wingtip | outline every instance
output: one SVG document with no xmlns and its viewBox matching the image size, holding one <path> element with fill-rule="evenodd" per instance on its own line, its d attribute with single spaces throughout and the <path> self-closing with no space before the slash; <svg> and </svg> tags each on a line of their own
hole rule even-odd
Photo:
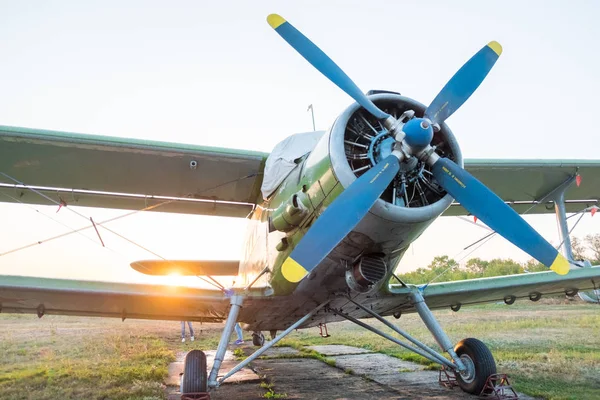
<svg viewBox="0 0 600 400">
<path fill-rule="evenodd" d="M 496 41 L 490 41 L 487 46 L 489 47 L 499 56 L 501 55 L 503 50 L 501 44 Z"/>
<path fill-rule="evenodd" d="M 279 15 L 274 13 L 267 16 L 267 21 L 272 28 L 276 29 L 281 25 L 287 21 L 284 18 Z"/>
</svg>

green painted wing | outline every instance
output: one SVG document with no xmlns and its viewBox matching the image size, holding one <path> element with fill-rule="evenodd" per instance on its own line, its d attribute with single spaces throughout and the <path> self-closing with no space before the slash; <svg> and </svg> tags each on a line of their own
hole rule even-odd
<svg viewBox="0 0 600 400">
<path fill-rule="evenodd" d="M 433 283 L 427 286 L 422 292 L 428 306 L 432 309 L 441 309 L 459 305 L 470 305 L 483 303 L 503 301 L 513 296 L 517 299 L 527 299 L 538 295 L 571 294 L 600 287 L 600 266 L 588 268 L 572 269 L 567 275 L 561 276 L 551 271 L 505 276 L 439 283 Z M 414 312 L 415 310 L 408 300 L 409 293 L 414 287 L 406 288 L 400 285 L 392 285 L 388 293 L 382 294 L 383 298 L 379 299 L 383 303 L 380 307 L 387 310 L 383 315 L 390 315 L 398 311 L 407 312 Z"/>
<path fill-rule="evenodd" d="M 0 297 L 1 311 L 11 313 L 31 313 L 41 315 L 71 315 L 143 319 L 217 322 L 226 318 L 229 301 L 220 291 L 161 285 L 150 285 L 53 279 L 16 276 L 0 276 Z"/>
<path fill-rule="evenodd" d="M 574 184 L 568 189 L 565 195 L 567 212 L 577 212 L 589 206 L 597 204 L 600 198 L 600 160 L 547 160 L 467 159 L 464 163 L 465 169 L 505 201 L 509 202 L 518 213 L 523 213 L 577 172 L 582 178 L 579 188 Z M 553 204 L 547 201 L 533 207 L 527 214 L 551 213 L 555 212 Z M 467 215 L 466 210 L 455 202 L 443 215 L 447 216 L 458 215 Z"/>
<path fill-rule="evenodd" d="M 259 196 L 266 153 L 161 142 L 0 126 L 0 201 L 39 204 L 52 204 L 52 202 L 26 188 L 14 186 L 20 182 L 45 194 L 57 202 L 63 201 L 70 205 L 141 210 L 159 204 L 153 211 L 172 212 L 222 216 L 247 217 Z"/>
</svg>

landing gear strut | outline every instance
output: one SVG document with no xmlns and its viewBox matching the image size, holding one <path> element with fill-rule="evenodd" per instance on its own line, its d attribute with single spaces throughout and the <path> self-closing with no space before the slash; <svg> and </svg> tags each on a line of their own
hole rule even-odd
<svg viewBox="0 0 600 400">
<path fill-rule="evenodd" d="M 221 363 L 224 357 L 227 345 L 243 301 L 242 296 L 232 296 L 231 307 L 215 357 L 215 362 L 208 378 L 206 378 L 206 362 L 204 354 L 197 350 L 191 351 L 186 359 L 185 373 L 182 384 L 182 390 L 215 389 L 228 378 L 257 358 L 283 338 L 320 312 L 334 313 L 409 350 L 443 366 L 449 372 L 453 372 L 459 385 L 466 393 L 479 394 L 483 390 L 490 375 L 496 374 L 496 367 L 494 359 L 490 351 L 481 341 L 471 338 L 465 339 L 454 346 L 426 304 L 422 295 L 416 287 L 410 294 L 412 303 L 422 320 L 442 349 L 450 355 L 451 361 L 435 350 L 410 335 L 373 311 L 348 297 L 344 299 L 351 303 L 402 336 L 412 344 L 407 343 L 359 320 L 339 309 L 327 307 L 332 300 L 325 301 L 267 343 L 262 332 L 256 331 L 252 334 L 254 345 L 261 347 L 219 379 L 217 379 Z M 277 331 L 271 331 L 271 336 L 275 335 Z"/>
<path fill-rule="evenodd" d="M 465 339 L 454 346 L 426 304 L 421 293 L 416 289 L 411 294 L 412 302 L 419 315 L 441 348 L 451 356 L 452 362 L 444 356 L 399 328 L 373 311 L 349 298 L 347 300 L 391 329 L 413 344 L 408 344 L 339 310 L 331 309 L 334 313 L 401 346 L 434 362 L 440 364 L 448 371 L 454 372 L 458 384 L 465 392 L 473 394 L 480 394 L 485 385 L 487 380 L 490 375 L 496 374 L 496 367 L 494 359 L 488 348 L 479 340 L 472 338 Z"/>
<path fill-rule="evenodd" d="M 216 388 L 231 376 L 240 370 L 260 356 L 283 338 L 303 324 L 317 313 L 328 304 L 330 300 L 326 300 L 286 329 L 269 342 L 264 343 L 264 336 L 261 332 L 262 340 L 264 345 L 247 358 L 241 362 L 222 377 L 217 380 L 219 369 L 221 363 L 217 364 L 216 361 L 220 356 L 221 361 L 225 353 L 227 342 L 232 331 L 237 317 L 237 311 L 234 311 L 234 297 L 240 298 L 237 304 L 241 305 L 241 296 L 233 296 L 231 301 L 232 303 L 232 309 L 228 317 L 215 358 L 215 362 L 208 381 L 208 387 L 211 389 Z M 225 342 L 224 348 L 220 345 Z M 227 328 L 231 325 L 231 329 Z M 253 343 L 254 341 L 254 333 L 253 335 Z"/>
</svg>

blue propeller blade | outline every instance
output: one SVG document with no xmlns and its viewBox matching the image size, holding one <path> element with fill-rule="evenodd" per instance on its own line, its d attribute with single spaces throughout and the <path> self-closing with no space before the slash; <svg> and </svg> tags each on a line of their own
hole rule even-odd
<svg viewBox="0 0 600 400">
<path fill-rule="evenodd" d="M 269 25 L 287 42 L 310 63 L 326 77 L 354 99 L 358 103 L 370 113 L 378 119 L 387 119 L 390 115 L 382 111 L 369 100 L 352 80 L 317 46 L 283 18 L 276 14 L 270 14 L 267 18 Z"/>
<path fill-rule="evenodd" d="M 466 209 L 505 238 L 549 268 L 562 275 L 569 271 L 569 263 L 561 254 L 511 208 L 488 188 L 466 171 L 447 158 L 441 158 L 432 167 L 433 174 L 442 187 Z"/>
<path fill-rule="evenodd" d="M 317 266 L 358 223 L 368 212 L 399 171 L 399 161 L 394 155 L 390 155 L 368 171 L 354 182 L 337 197 L 316 220 L 283 264 L 281 270 L 284 277 L 291 282 L 298 282 Z"/>
<path fill-rule="evenodd" d="M 463 65 L 448 82 L 432 102 L 425 112 L 425 116 L 435 123 L 441 124 L 461 106 L 473 93 L 477 89 L 489 72 L 499 57 L 502 52 L 502 47 L 498 42 L 492 41 L 485 46 Z"/>
</svg>

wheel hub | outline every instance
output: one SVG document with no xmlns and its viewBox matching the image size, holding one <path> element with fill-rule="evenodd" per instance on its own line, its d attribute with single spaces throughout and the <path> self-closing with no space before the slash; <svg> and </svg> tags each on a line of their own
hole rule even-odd
<svg viewBox="0 0 600 400">
<path fill-rule="evenodd" d="M 459 357 L 465 366 L 465 370 L 461 372 L 460 373 L 461 377 L 464 382 L 468 384 L 474 381 L 476 372 L 475 373 L 475 368 L 473 360 L 468 355 L 464 354 Z"/>
</svg>

